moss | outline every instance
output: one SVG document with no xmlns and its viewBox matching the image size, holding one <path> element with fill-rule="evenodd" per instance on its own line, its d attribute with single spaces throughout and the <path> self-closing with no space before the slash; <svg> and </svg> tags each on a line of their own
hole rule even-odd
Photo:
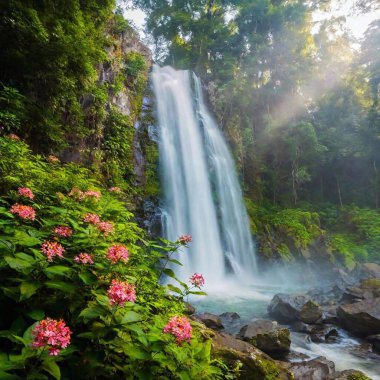
<svg viewBox="0 0 380 380">
<path fill-rule="evenodd" d="M 348 376 L 348 380 L 371 380 L 371 379 L 362 373 L 358 372 L 356 373 L 354 373 Z"/>
<path fill-rule="evenodd" d="M 362 281 L 362 286 L 363 288 L 372 289 L 380 289 L 380 279 L 367 279 Z"/>
</svg>

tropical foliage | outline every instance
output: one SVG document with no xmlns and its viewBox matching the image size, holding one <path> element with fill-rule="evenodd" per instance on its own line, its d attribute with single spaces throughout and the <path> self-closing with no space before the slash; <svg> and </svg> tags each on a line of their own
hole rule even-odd
<svg viewBox="0 0 380 380">
<path fill-rule="evenodd" d="M 33 155 L 27 145 L 17 139 L 0 137 L 1 160 L 0 165 L 0 214 L 0 302 L 3 312 L 0 321 L 0 379 L 96 378 L 101 379 L 135 378 L 140 379 L 213 379 L 221 377 L 221 371 L 210 359 L 210 342 L 200 334 L 196 323 L 190 324 L 184 315 L 185 307 L 181 300 L 185 294 L 200 292 L 192 289 L 192 284 L 199 288 L 203 283 L 197 274 L 188 284 L 182 283 L 183 289 L 172 286 L 173 290 L 179 292 L 178 298 L 170 294 L 168 288 L 160 283 L 163 274 L 175 278 L 174 272 L 160 263 L 171 261 L 170 254 L 179 249 L 186 255 L 186 244 L 190 243 L 186 236 L 175 243 L 166 241 L 154 242 L 147 240 L 145 234 L 132 220 L 133 215 L 125 207 L 126 194 L 117 187 L 106 189 L 91 171 L 74 164 L 51 163 L 45 157 Z M 179 334 L 181 322 L 187 334 Z"/>
</svg>

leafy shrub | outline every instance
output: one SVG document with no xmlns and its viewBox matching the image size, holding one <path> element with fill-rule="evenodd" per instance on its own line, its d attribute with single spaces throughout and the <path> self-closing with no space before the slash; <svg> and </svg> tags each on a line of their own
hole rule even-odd
<svg viewBox="0 0 380 380">
<path fill-rule="evenodd" d="M 7 379 L 75 379 L 153 379 L 213 379 L 221 377 L 221 371 L 210 359 L 211 342 L 202 337 L 194 324 L 190 343 L 177 344 L 172 335 L 163 333 L 163 328 L 173 316 L 184 314 L 185 308 L 180 298 L 192 291 L 185 283 L 179 298 L 169 294 L 167 287 L 159 284 L 162 272 L 175 278 L 174 272 L 162 266 L 162 259 L 170 260 L 170 253 L 178 249 L 180 243 L 172 243 L 164 240 L 158 243 L 147 241 L 142 230 L 132 221 L 133 216 L 120 199 L 122 195 L 105 189 L 93 173 L 79 166 L 71 164 L 48 163 L 43 157 L 32 155 L 24 143 L 0 137 L 0 191 L 0 305 L 5 312 L 0 315 L 0 379 Z M 35 337 L 32 332 L 38 322 L 45 318 L 62 319 L 72 332 L 71 344 L 56 356 L 52 356 L 43 348 L 36 348 L 31 345 Z M 136 301 L 118 305 L 110 305 L 110 286 L 113 280 L 126 282 L 136 290 Z M 35 220 L 24 220 L 8 210 L 16 202 L 32 207 L 36 212 Z M 129 251 L 122 256 L 126 262 L 107 259 L 107 249 L 116 244 L 122 244 Z M 112 232 L 99 230 L 97 218 L 83 217 L 89 213 L 98 215 L 100 220 L 112 222 Z M 91 255 L 94 263 L 83 264 L 76 258 L 81 252 Z M 24 197 L 16 192 L 18 187 L 28 187 L 34 196 Z M 45 255 L 49 248 L 50 262 Z M 22 194 L 32 194 L 22 190 Z"/>
</svg>

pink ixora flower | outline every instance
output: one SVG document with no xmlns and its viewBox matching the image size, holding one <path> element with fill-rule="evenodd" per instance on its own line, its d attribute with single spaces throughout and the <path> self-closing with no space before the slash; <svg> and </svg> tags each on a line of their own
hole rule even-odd
<svg viewBox="0 0 380 380">
<path fill-rule="evenodd" d="M 87 198 L 100 199 L 101 195 L 102 194 L 98 191 L 93 190 L 89 190 L 84 192 L 84 196 Z"/>
<path fill-rule="evenodd" d="M 192 236 L 190 235 L 182 235 L 178 238 L 177 242 L 183 245 L 185 245 L 191 242 L 192 242 Z"/>
<path fill-rule="evenodd" d="M 81 253 L 74 257 L 74 262 L 80 264 L 94 264 L 94 261 L 91 255 L 86 253 Z"/>
<path fill-rule="evenodd" d="M 25 220 L 34 220 L 36 216 L 36 212 L 34 208 L 30 206 L 23 205 L 16 203 L 10 208 L 10 212 L 13 214 L 16 214 L 21 218 Z"/>
<path fill-rule="evenodd" d="M 202 275 L 202 274 L 195 273 L 190 277 L 190 281 L 192 285 L 199 288 L 200 287 L 204 286 L 204 279 Z"/>
<path fill-rule="evenodd" d="M 59 158 L 54 155 L 49 155 L 48 158 L 48 162 L 53 164 L 58 163 L 60 162 Z"/>
<path fill-rule="evenodd" d="M 70 227 L 66 226 L 57 226 L 53 231 L 55 234 L 61 237 L 65 237 L 67 238 L 72 236 L 73 232 L 73 231 Z"/>
<path fill-rule="evenodd" d="M 84 197 L 84 192 L 82 191 L 78 188 L 74 187 L 75 188 L 72 188 L 68 195 L 69 196 L 75 199 L 79 200 L 83 200 L 85 196 Z"/>
<path fill-rule="evenodd" d="M 31 189 L 24 187 L 19 187 L 17 191 L 19 195 L 20 195 L 26 198 L 33 199 L 35 197 Z"/>
<path fill-rule="evenodd" d="M 112 283 L 107 292 L 107 295 L 110 301 L 111 306 L 116 305 L 124 306 L 125 302 L 136 302 L 136 296 L 135 287 L 131 284 L 122 281 L 116 280 L 112 280 Z"/>
<path fill-rule="evenodd" d="M 8 134 L 6 137 L 12 140 L 16 141 L 20 141 L 20 137 L 18 135 L 11 133 L 12 134 Z"/>
<path fill-rule="evenodd" d="M 121 193 L 121 188 L 116 186 L 114 187 L 112 187 L 108 189 L 110 192 L 119 193 Z"/>
<path fill-rule="evenodd" d="M 107 257 L 111 262 L 115 264 L 119 261 L 121 261 L 125 263 L 128 261 L 129 257 L 129 253 L 128 249 L 125 246 L 118 244 L 115 245 L 110 247 L 107 252 Z"/>
<path fill-rule="evenodd" d="M 53 241 L 46 241 L 42 244 L 41 249 L 42 253 L 46 256 L 48 261 L 52 262 L 55 256 L 57 256 L 61 258 L 63 258 L 63 253 L 65 250 L 63 246 L 57 242 Z"/>
<path fill-rule="evenodd" d="M 99 215 L 91 213 L 88 213 L 84 216 L 83 220 L 84 222 L 89 223 L 95 225 L 96 225 L 100 222 L 100 218 Z"/>
<path fill-rule="evenodd" d="M 72 333 L 69 327 L 68 328 L 63 320 L 56 320 L 49 318 L 40 321 L 35 327 L 32 332 L 33 339 L 32 346 L 33 348 L 48 347 L 49 349 L 49 354 L 53 356 L 57 356 L 60 352 L 60 350 L 69 346 L 71 338 Z"/>
<path fill-rule="evenodd" d="M 192 334 L 192 327 L 190 323 L 186 317 L 174 316 L 170 320 L 166 326 L 164 327 L 163 332 L 173 335 L 176 339 L 176 344 L 181 345 L 183 341 L 190 342 Z"/>
<path fill-rule="evenodd" d="M 102 222 L 97 223 L 97 229 L 101 232 L 106 236 L 113 232 L 114 227 L 112 223 L 104 221 Z"/>
</svg>

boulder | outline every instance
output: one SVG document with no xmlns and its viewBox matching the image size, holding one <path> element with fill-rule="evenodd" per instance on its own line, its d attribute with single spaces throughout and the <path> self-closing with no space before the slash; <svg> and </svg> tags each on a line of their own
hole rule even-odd
<svg viewBox="0 0 380 380">
<path fill-rule="evenodd" d="M 278 322 L 267 320 L 258 320 L 242 327 L 239 333 L 240 338 L 251 343 L 256 347 L 268 354 L 284 354 L 289 352 L 291 343 L 289 330 L 285 328 L 280 328 L 277 323 Z"/>
<path fill-rule="evenodd" d="M 333 326 L 323 325 L 316 325 L 311 329 L 310 336 L 311 341 L 315 343 L 330 343 L 334 342 L 339 338 L 339 334 L 337 330 Z"/>
<path fill-rule="evenodd" d="M 299 319 L 300 312 L 302 308 L 310 298 L 304 295 L 296 295 L 278 294 L 273 297 L 268 307 L 268 312 L 270 316 L 281 322 L 289 323 L 298 321 Z"/>
<path fill-rule="evenodd" d="M 371 335 L 367 337 L 366 336 L 366 340 L 372 344 L 373 351 L 379 353 L 380 353 L 380 334 L 376 334 L 378 335 Z"/>
<path fill-rule="evenodd" d="M 219 317 L 223 320 L 225 320 L 229 322 L 232 322 L 237 320 L 240 319 L 240 315 L 238 313 L 234 312 L 226 312 L 219 315 Z"/>
<path fill-rule="evenodd" d="M 222 330 L 224 327 L 220 318 L 219 317 L 219 316 L 209 313 L 202 313 L 204 314 L 197 315 L 196 318 L 202 322 L 208 327 L 214 330 Z"/>
<path fill-rule="evenodd" d="M 322 317 L 322 310 L 320 306 L 312 300 L 308 300 L 302 307 L 299 313 L 299 319 L 303 322 L 309 324 L 313 324 L 318 322 Z"/>
<path fill-rule="evenodd" d="M 219 333 L 215 331 L 212 338 L 212 353 L 214 357 L 222 359 L 224 363 L 226 363 L 232 373 L 235 372 L 236 376 L 239 380 L 261 380 L 265 379 L 288 380 L 292 380 L 292 374 L 287 370 L 283 364 L 275 361 L 258 349 L 250 344 L 223 332 Z"/>
<path fill-rule="evenodd" d="M 334 378 L 336 380 L 371 380 L 370 378 L 366 376 L 363 372 L 357 370 L 349 369 L 350 370 L 345 370 L 341 372 L 338 372 Z"/>
<path fill-rule="evenodd" d="M 337 315 L 337 305 L 333 305 L 331 306 L 326 306 L 322 307 L 323 314 L 322 318 L 322 322 L 325 323 L 337 324 L 338 320 Z"/>
<path fill-rule="evenodd" d="M 293 332 L 307 333 L 311 333 L 312 329 L 313 329 L 313 325 L 302 323 L 304 322 L 297 322 L 293 324 L 291 328 Z"/>
<path fill-rule="evenodd" d="M 188 315 L 192 315 L 194 314 L 196 310 L 194 306 L 187 302 L 185 302 L 185 313 Z"/>
<path fill-rule="evenodd" d="M 333 362 L 328 360 L 323 357 L 319 357 L 312 360 L 299 362 L 295 363 L 286 363 L 287 368 L 294 374 L 294 380 L 328 380 L 334 378 L 335 370 L 335 366 Z"/>
<path fill-rule="evenodd" d="M 352 304 L 342 305 L 338 308 L 337 313 L 339 323 L 346 329 L 354 334 L 364 336 L 378 334 L 380 333 L 380 297 L 374 299 L 366 300 Z"/>
<path fill-rule="evenodd" d="M 357 280 L 369 279 L 374 278 L 380 278 L 380 265 L 375 263 L 369 263 L 361 264 L 357 263 L 355 268 L 354 269 L 351 273 L 351 277 L 356 279 Z"/>
<path fill-rule="evenodd" d="M 376 263 L 364 263 L 366 264 L 362 264 L 361 270 L 362 276 L 362 278 L 370 279 L 371 278 L 376 278 L 380 279 L 380 265 Z"/>
</svg>

